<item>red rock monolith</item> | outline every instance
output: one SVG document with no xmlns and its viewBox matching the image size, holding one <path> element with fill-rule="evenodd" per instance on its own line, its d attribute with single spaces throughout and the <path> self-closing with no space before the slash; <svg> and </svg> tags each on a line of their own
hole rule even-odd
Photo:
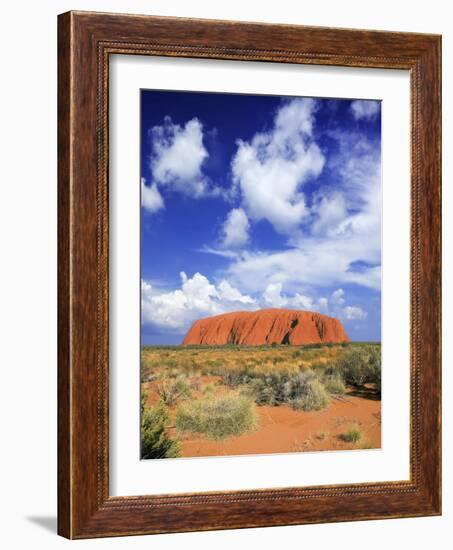
<svg viewBox="0 0 453 550">
<path fill-rule="evenodd" d="M 342 324 L 338 319 L 315 312 L 274 308 L 255 311 L 241 311 L 228 313 L 202 319 L 195 322 L 187 333 L 183 341 L 183 345 L 224 345 L 228 344 L 245 345 L 287 344 L 292 345 L 297 345 L 321 343 L 337 343 L 348 342 L 349 338 Z"/>
</svg>

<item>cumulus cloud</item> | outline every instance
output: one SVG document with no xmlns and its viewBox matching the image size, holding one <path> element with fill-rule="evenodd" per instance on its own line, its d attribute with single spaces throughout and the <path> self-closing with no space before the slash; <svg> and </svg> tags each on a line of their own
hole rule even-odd
<svg viewBox="0 0 453 550">
<path fill-rule="evenodd" d="M 252 304 L 256 303 L 256 300 L 247 295 L 240 294 L 240 291 L 225 280 L 222 280 L 217 287 L 218 295 L 222 301 L 233 302 L 244 304 Z"/>
<path fill-rule="evenodd" d="M 353 116 L 355 120 L 366 119 L 374 119 L 380 111 L 380 102 L 373 100 L 356 100 L 351 103 L 351 109 Z"/>
<path fill-rule="evenodd" d="M 150 166 L 154 181 L 157 185 L 166 187 L 171 190 L 196 198 L 204 196 L 212 191 L 208 178 L 202 173 L 202 166 L 209 155 L 207 150 L 203 143 L 203 127 L 201 122 L 196 118 L 191 119 L 183 126 L 173 123 L 171 117 L 166 116 L 163 125 L 153 127 L 150 132 L 152 151 Z"/>
<path fill-rule="evenodd" d="M 185 272 L 180 273 L 181 283 L 180 288 L 169 291 L 163 291 L 146 281 L 142 281 L 141 291 L 142 311 L 142 323 L 166 330 L 171 330 L 179 332 L 186 331 L 193 322 L 200 318 L 242 308 L 253 309 L 257 307 L 254 299 L 247 295 L 242 294 L 239 290 L 224 280 L 220 282 L 218 286 L 210 282 L 208 278 L 198 272 L 189 278 Z"/>
<path fill-rule="evenodd" d="M 144 177 L 141 180 L 141 204 L 148 212 L 153 213 L 163 208 L 164 208 L 164 202 L 162 197 L 156 185 L 147 186 Z"/>
<path fill-rule="evenodd" d="M 346 200 L 343 194 L 338 191 L 327 195 L 320 196 L 313 206 L 312 213 L 315 217 L 314 221 L 311 227 L 312 234 L 319 235 L 334 236 L 345 231 L 346 229 L 344 222 L 347 215 L 347 211 Z"/>
<path fill-rule="evenodd" d="M 223 233 L 222 243 L 225 248 L 233 247 L 232 248 L 240 247 L 247 243 L 249 239 L 249 230 L 250 226 L 248 218 L 244 210 L 240 208 L 235 208 L 229 212 L 222 228 L 222 235 Z"/>
<path fill-rule="evenodd" d="M 366 313 L 361 307 L 355 306 L 347 306 L 343 309 L 342 314 L 346 320 L 362 320 L 366 319 L 367 315 L 367 311 Z"/>
<path fill-rule="evenodd" d="M 342 306 L 345 301 L 345 297 L 344 299 L 345 294 L 344 290 L 340 288 L 334 291 L 331 296 L 331 301 L 334 305 L 338 306 Z"/>
<path fill-rule="evenodd" d="M 282 287 L 282 283 L 270 283 L 266 288 L 263 294 L 263 298 L 266 305 L 272 307 L 279 308 L 285 306 L 288 302 L 287 298 L 281 295 Z"/>
<path fill-rule="evenodd" d="M 354 306 L 346 305 L 345 291 L 340 288 L 334 291 L 333 291 L 328 301 L 328 305 L 329 313 L 335 316 L 349 321 L 352 320 L 365 320 L 367 317 L 367 312 L 359 306 Z"/>
<path fill-rule="evenodd" d="M 292 301 L 292 305 L 293 305 L 297 308 L 303 309 L 306 310 L 312 310 L 316 307 L 311 297 L 303 295 L 299 293 L 296 293 L 293 298 Z"/>
<path fill-rule="evenodd" d="M 297 293 L 291 296 L 283 293 L 283 287 L 282 283 L 271 283 L 265 289 L 262 296 L 263 306 L 266 307 L 273 307 L 277 308 L 286 307 L 292 309 L 300 309 L 308 311 L 313 311 L 328 312 L 328 299 L 323 297 L 318 298 L 317 300 L 309 296 Z"/>
<path fill-rule="evenodd" d="M 288 248 L 276 251 L 245 251 L 233 261 L 228 268 L 229 276 L 234 284 L 249 291 L 253 289 L 263 291 L 270 283 L 281 282 L 289 292 L 297 292 L 300 287 L 325 287 L 353 283 L 375 290 L 381 290 L 381 186 L 380 148 L 378 143 L 369 142 L 363 135 L 343 132 L 335 134 L 339 147 L 338 152 L 329 162 L 338 179 L 337 189 L 333 192 L 329 189 L 319 189 L 308 223 L 288 239 Z M 360 269 L 355 268 L 359 261 L 364 267 Z"/>
<path fill-rule="evenodd" d="M 330 298 L 325 296 L 321 296 L 317 298 L 296 292 L 295 294 L 291 295 L 284 292 L 282 283 L 272 283 L 267 286 L 262 295 L 262 306 L 279 308 L 284 307 L 292 309 L 299 309 L 309 311 L 315 311 L 347 320 L 365 320 L 368 313 L 359 306 L 354 306 L 346 305 L 345 292 L 341 288 L 336 290 L 331 293 Z"/>
<path fill-rule="evenodd" d="M 349 321 L 361 321 L 367 318 L 367 313 L 359 305 L 345 305 L 345 292 L 341 289 L 334 291 L 329 298 L 325 296 L 315 297 L 299 293 L 289 294 L 284 292 L 282 283 L 270 283 L 258 298 L 254 298 L 248 294 L 244 294 L 225 279 L 216 284 L 212 283 L 207 277 L 198 272 L 190 277 L 184 272 L 180 272 L 181 285 L 172 291 L 164 290 L 142 279 L 141 295 L 142 305 L 142 324 L 153 326 L 161 330 L 182 333 L 186 331 L 195 320 L 205 317 L 238 310 L 253 310 L 269 307 L 279 308 L 284 307 L 309 311 L 316 311 Z"/>
<path fill-rule="evenodd" d="M 290 308 L 292 307 L 309 311 L 317 311 L 323 313 L 328 313 L 328 299 L 324 297 L 321 297 L 315 300 L 311 297 L 303 295 L 296 293 L 289 301 Z"/>
<path fill-rule="evenodd" d="M 269 221 L 279 233 L 285 234 L 293 231 L 308 213 L 304 195 L 301 190 L 304 183 L 311 177 L 316 177 L 321 173 L 325 160 L 323 154 L 313 138 L 314 113 L 316 109 L 316 101 L 304 98 L 290 101 L 281 107 L 275 115 L 273 128 L 269 131 L 255 134 L 250 142 L 238 140 L 238 149 L 232 161 L 232 172 L 234 184 L 240 188 L 244 207 L 251 218 L 256 221 L 264 219 Z"/>
</svg>

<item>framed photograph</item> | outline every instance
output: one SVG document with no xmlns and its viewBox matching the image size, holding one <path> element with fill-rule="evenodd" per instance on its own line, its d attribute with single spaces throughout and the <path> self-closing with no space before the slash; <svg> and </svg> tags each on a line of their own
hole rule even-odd
<svg viewBox="0 0 453 550">
<path fill-rule="evenodd" d="M 441 38 L 433 35 L 78 12 L 59 15 L 58 197 L 59 213 L 58 531 L 67 538 L 80 538 L 436 515 L 441 514 L 441 232 Z"/>
</svg>

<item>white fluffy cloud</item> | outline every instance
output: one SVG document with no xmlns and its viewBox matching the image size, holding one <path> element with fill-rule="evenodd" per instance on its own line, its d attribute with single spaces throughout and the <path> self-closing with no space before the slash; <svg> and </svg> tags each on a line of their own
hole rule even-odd
<svg viewBox="0 0 453 550">
<path fill-rule="evenodd" d="M 169 291 L 164 291 L 148 282 L 143 280 L 141 296 L 142 302 L 142 324 L 152 325 L 162 330 L 173 331 L 180 333 L 185 332 L 195 320 L 209 316 L 237 310 L 252 310 L 269 307 L 299 309 L 310 311 L 316 311 L 349 321 L 351 320 L 360 321 L 366 319 L 367 313 L 361 307 L 354 305 L 345 305 L 345 292 L 340 288 L 331 294 L 330 298 L 323 296 L 316 298 L 307 295 L 296 293 L 291 295 L 284 292 L 282 283 L 272 283 L 268 285 L 260 297 L 256 299 L 247 294 L 243 294 L 227 280 L 223 280 L 215 286 L 207 277 L 197 272 L 192 277 L 188 277 L 185 272 L 180 272 L 181 284 L 179 288 Z"/>
<path fill-rule="evenodd" d="M 147 186 L 144 177 L 141 180 L 141 204 L 148 212 L 153 213 L 163 208 L 164 208 L 164 202 L 162 197 L 155 183 L 150 186 Z"/>
<path fill-rule="evenodd" d="M 308 212 L 301 189 L 306 179 L 320 175 L 325 161 L 324 156 L 312 137 L 313 117 L 316 106 L 315 100 L 305 98 L 292 100 L 279 109 L 275 116 L 273 130 L 256 134 L 250 142 L 238 140 L 238 149 L 232 161 L 232 173 L 235 184 L 240 188 L 244 207 L 251 218 L 256 221 L 264 219 L 269 221 L 278 232 L 285 234 L 294 231 Z"/>
<path fill-rule="evenodd" d="M 296 293 L 289 301 L 290 306 L 295 308 L 300 309 L 311 311 L 317 311 L 323 313 L 328 313 L 328 299 L 324 297 L 321 297 L 316 300 L 308 296 L 303 295 Z"/>
<path fill-rule="evenodd" d="M 311 227 L 311 232 L 315 235 L 325 235 L 329 237 L 345 231 L 345 225 L 342 223 L 347 216 L 347 209 L 345 197 L 341 192 L 335 192 L 328 195 L 319 197 L 312 208 L 312 212 L 315 217 L 314 221 Z"/>
<path fill-rule="evenodd" d="M 293 309 L 300 309 L 308 311 L 315 311 L 348 320 L 365 320 L 368 313 L 358 306 L 345 305 L 345 293 L 343 289 L 338 289 L 331 293 L 330 298 L 323 296 L 316 299 L 310 296 L 296 293 L 292 296 L 284 293 L 282 283 L 271 283 L 265 289 L 262 296 L 262 303 L 263 307 L 274 307 L 278 308 L 285 307 Z"/>
<path fill-rule="evenodd" d="M 345 294 L 344 290 L 340 288 L 334 291 L 331 296 L 331 303 L 337 306 L 342 306 L 345 302 L 345 297 L 344 299 Z"/>
<path fill-rule="evenodd" d="M 239 208 L 235 208 L 229 212 L 222 228 L 222 232 L 223 236 L 222 241 L 223 246 L 227 248 L 231 247 L 234 248 L 242 246 L 248 242 L 249 238 L 249 230 L 250 224 L 247 216 L 243 209 Z"/>
<path fill-rule="evenodd" d="M 181 272 L 181 287 L 171 291 L 163 291 L 146 281 L 142 281 L 141 299 L 142 303 L 142 323 L 150 324 L 162 329 L 180 331 L 185 331 L 196 319 L 242 308 L 253 309 L 257 307 L 253 298 L 243 294 L 225 280 L 221 281 L 218 286 L 214 285 L 203 275 L 197 272 L 190 279 L 185 272 Z"/>
<path fill-rule="evenodd" d="M 236 302 L 242 304 L 255 304 L 256 300 L 247 295 L 242 295 L 239 290 L 234 287 L 226 280 L 222 280 L 219 284 L 217 288 L 218 295 L 222 301 L 232 302 Z"/>
<path fill-rule="evenodd" d="M 357 306 L 347 306 L 343 309 L 342 313 L 344 318 L 348 320 L 362 320 L 366 319 L 367 315 L 367 311 L 366 313 L 361 307 Z"/>
<path fill-rule="evenodd" d="M 281 294 L 282 290 L 282 283 L 270 283 L 266 288 L 263 294 L 263 298 L 266 305 L 272 307 L 279 308 L 284 306 L 288 304 L 288 299 Z"/>
<path fill-rule="evenodd" d="M 367 312 L 359 306 L 355 306 L 345 305 L 346 300 L 344 290 L 340 288 L 332 292 L 329 302 L 329 310 L 331 314 L 340 318 L 347 320 L 365 320 L 367 317 Z"/>
<path fill-rule="evenodd" d="M 376 117 L 379 112 L 380 108 L 380 102 L 371 100 L 356 100 L 351 103 L 351 110 L 353 115 L 356 120 L 365 119 L 372 119 Z"/>
<path fill-rule="evenodd" d="M 297 232 L 288 240 L 288 248 L 277 251 L 245 251 L 229 265 L 229 276 L 235 285 L 248 291 L 264 291 L 269 284 L 281 282 L 288 292 L 297 292 L 300 287 L 325 287 L 353 283 L 380 291 L 381 279 L 381 211 L 380 156 L 379 145 L 368 142 L 362 134 L 336 134 L 340 150 L 331 161 L 331 168 L 336 174 L 339 180 L 334 193 L 329 189 L 319 189 L 309 220 L 305 225 L 303 231 Z M 361 269 L 355 267 L 360 261 Z"/>
<path fill-rule="evenodd" d="M 154 126 L 150 131 L 152 146 L 152 151 L 150 167 L 152 172 L 154 182 L 161 186 L 165 186 L 172 190 L 197 198 L 205 195 L 210 192 L 208 179 L 202 172 L 202 165 L 209 155 L 203 143 L 203 127 L 201 122 L 196 118 L 191 119 L 183 126 L 173 123 L 171 118 L 166 116 L 162 126 Z"/>
</svg>

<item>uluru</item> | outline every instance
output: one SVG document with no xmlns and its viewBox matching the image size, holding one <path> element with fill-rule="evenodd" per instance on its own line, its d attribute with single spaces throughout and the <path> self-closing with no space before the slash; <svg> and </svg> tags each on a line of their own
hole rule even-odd
<svg viewBox="0 0 453 550">
<path fill-rule="evenodd" d="M 341 343 L 350 341 L 348 336 L 342 324 L 338 319 L 315 312 L 276 308 L 253 311 L 239 311 L 222 314 L 197 320 L 188 331 L 183 341 L 183 345 L 264 345 L 278 344 L 299 345 L 321 343 Z"/>
</svg>

